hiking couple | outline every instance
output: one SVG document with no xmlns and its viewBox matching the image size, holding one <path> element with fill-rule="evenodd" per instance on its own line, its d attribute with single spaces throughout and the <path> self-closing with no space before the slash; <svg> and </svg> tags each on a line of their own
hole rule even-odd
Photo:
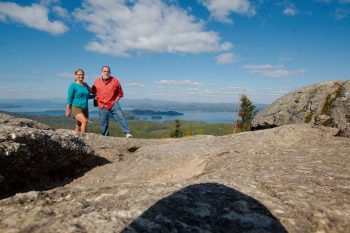
<svg viewBox="0 0 350 233">
<path fill-rule="evenodd" d="M 123 90 L 117 78 L 111 76 L 111 70 L 109 66 L 103 66 L 101 72 L 101 77 L 97 78 L 91 89 L 88 84 L 84 82 L 85 72 L 81 69 L 77 69 L 75 72 L 75 81 L 69 86 L 66 110 L 66 115 L 68 118 L 72 114 L 76 120 L 75 131 L 83 133 L 87 132 L 87 127 L 89 115 L 88 110 L 88 99 L 94 99 L 98 106 L 101 123 L 101 134 L 105 136 L 109 136 L 109 118 L 111 116 L 118 121 L 123 132 L 128 139 L 132 137 L 128 124 L 123 115 L 119 101 L 123 96 Z"/>
</svg>

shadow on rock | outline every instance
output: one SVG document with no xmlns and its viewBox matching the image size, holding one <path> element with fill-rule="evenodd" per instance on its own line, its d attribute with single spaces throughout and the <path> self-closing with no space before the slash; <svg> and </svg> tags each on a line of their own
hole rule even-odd
<svg viewBox="0 0 350 233">
<path fill-rule="evenodd" d="M 110 162 L 103 158 L 96 156 L 94 151 L 77 135 L 69 134 L 61 134 L 53 131 L 24 128 L 14 128 L 3 126 L 0 129 L 0 162 L 0 199 L 11 196 L 19 192 L 23 192 L 35 190 L 45 190 L 64 185 L 79 177 L 96 166 L 100 166 Z"/>
<path fill-rule="evenodd" d="M 140 232 L 163 232 L 238 232 L 287 232 L 281 223 L 269 211 L 265 206 L 253 198 L 233 189 L 220 184 L 212 183 L 199 184 L 191 185 L 159 201 L 140 216 L 122 231 L 123 233 Z"/>
</svg>

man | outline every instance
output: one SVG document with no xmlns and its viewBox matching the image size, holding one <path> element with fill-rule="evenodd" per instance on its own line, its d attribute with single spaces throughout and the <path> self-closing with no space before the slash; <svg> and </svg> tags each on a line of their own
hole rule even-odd
<svg viewBox="0 0 350 233">
<path fill-rule="evenodd" d="M 132 136 L 126 120 L 125 119 L 122 113 L 121 107 L 119 101 L 123 96 L 123 91 L 121 86 L 117 78 L 110 76 L 111 72 L 109 66 L 102 66 L 102 76 L 95 80 L 92 89 L 92 93 L 96 95 L 96 99 L 98 104 L 99 112 L 101 123 L 101 131 L 102 135 L 107 136 L 109 135 L 109 117 L 111 116 L 118 121 L 123 132 L 127 138 L 131 138 Z"/>
</svg>

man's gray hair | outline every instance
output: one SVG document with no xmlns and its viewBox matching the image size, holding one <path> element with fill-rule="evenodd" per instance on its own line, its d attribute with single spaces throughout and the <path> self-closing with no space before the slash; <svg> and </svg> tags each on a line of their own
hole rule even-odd
<svg viewBox="0 0 350 233">
<path fill-rule="evenodd" d="M 101 70 L 102 72 L 104 68 L 108 68 L 111 73 L 111 70 L 109 66 L 105 65 L 104 66 L 103 65 Z"/>
</svg>

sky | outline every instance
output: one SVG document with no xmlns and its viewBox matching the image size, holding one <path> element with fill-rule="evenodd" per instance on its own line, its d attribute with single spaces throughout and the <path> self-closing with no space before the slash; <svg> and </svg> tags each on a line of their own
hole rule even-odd
<svg viewBox="0 0 350 233">
<path fill-rule="evenodd" d="M 119 78 L 124 91 L 124 98 L 168 100 L 183 102 L 238 103 L 240 95 L 245 94 L 254 103 L 271 103 L 283 95 L 302 87 L 329 80 L 350 80 L 350 0 L 191 0 L 36 0 L 6 1 L 0 0 L 0 99 L 23 99 L 66 98 L 68 86 L 74 81 L 74 71 L 79 68 L 84 69 L 86 74 L 85 80 L 90 86 L 101 74 L 101 66 L 106 65 L 111 67 L 112 76 Z"/>
</svg>

